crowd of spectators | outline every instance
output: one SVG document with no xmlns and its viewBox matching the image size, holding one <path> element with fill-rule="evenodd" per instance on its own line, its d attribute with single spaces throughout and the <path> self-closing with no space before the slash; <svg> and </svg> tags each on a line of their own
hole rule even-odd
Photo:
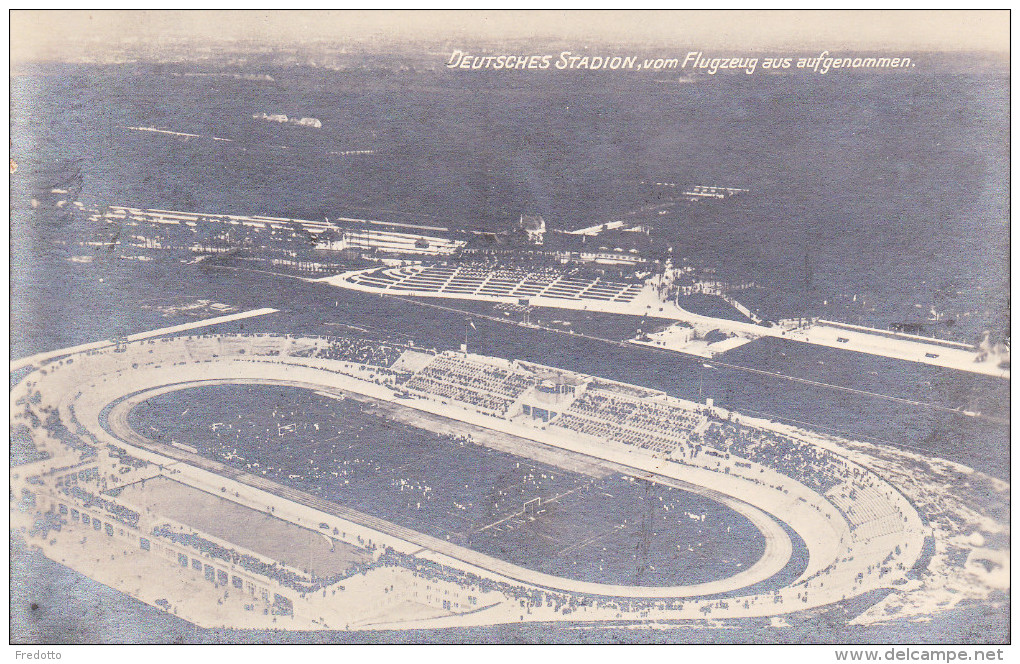
<svg viewBox="0 0 1020 664">
<path fill-rule="evenodd" d="M 138 526 L 140 516 L 138 512 L 98 495 L 91 493 L 80 485 L 63 486 L 60 491 L 66 495 L 73 497 L 82 505 L 89 508 L 102 510 L 121 523 L 134 528 Z"/>
<path fill-rule="evenodd" d="M 50 458 L 50 454 L 37 448 L 29 427 L 22 423 L 17 423 L 10 426 L 10 463 L 12 467 L 32 463 Z"/>
<path fill-rule="evenodd" d="M 329 337 L 325 346 L 316 347 L 313 351 L 307 352 L 308 356 L 325 359 L 339 360 L 388 368 L 394 364 L 403 352 L 402 348 L 394 347 L 363 339 L 351 337 Z"/>
<path fill-rule="evenodd" d="M 68 447 L 91 455 L 95 455 L 95 448 L 84 441 L 81 436 L 72 433 L 62 421 L 57 410 L 55 409 L 44 408 L 45 418 L 42 424 L 50 436 L 58 440 Z M 73 406 L 71 412 L 73 418 Z"/>
<path fill-rule="evenodd" d="M 757 427 L 746 427 L 726 422 L 713 422 L 704 433 L 704 441 L 712 447 L 772 469 L 786 476 L 790 477 L 823 494 L 848 480 L 853 480 L 853 470 L 849 469 L 842 459 L 823 448 Z"/>
<path fill-rule="evenodd" d="M 475 362 L 448 354 L 439 355 L 403 385 L 406 389 L 456 401 L 499 415 L 504 415 L 517 399 L 535 383 L 531 374 L 506 369 L 488 364 Z"/>
<path fill-rule="evenodd" d="M 593 436 L 636 446 L 669 455 L 679 449 L 684 451 L 690 432 L 705 422 L 705 415 L 665 403 L 630 397 L 589 388 L 584 394 L 580 396 L 556 422 L 557 426 Z"/>
</svg>

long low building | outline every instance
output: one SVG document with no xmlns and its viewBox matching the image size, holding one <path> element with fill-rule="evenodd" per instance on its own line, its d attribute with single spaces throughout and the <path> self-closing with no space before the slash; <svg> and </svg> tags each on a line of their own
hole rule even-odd
<svg viewBox="0 0 1020 664">
<path fill-rule="evenodd" d="M 156 209 L 142 209 L 119 206 L 112 206 L 101 215 L 95 213 L 94 220 L 104 219 L 109 223 L 118 225 L 122 223 L 196 227 L 221 225 L 225 228 L 238 227 L 259 231 L 293 231 L 299 228 L 313 238 L 318 249 L 326 251 L 371 251 L 403 255 L 448 256 L 465 246 L 466 240 L 451 238 L 447 227 L 407 224 L 341 217 L 323 221 L 262 216 L 247 216 L 184 212 Z"/>
</svg>

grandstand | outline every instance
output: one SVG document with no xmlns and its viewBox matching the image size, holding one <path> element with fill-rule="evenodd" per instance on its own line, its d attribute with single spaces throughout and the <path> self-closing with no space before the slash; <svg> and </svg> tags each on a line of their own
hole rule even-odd
<svg viewBox="0 0 1020 664">
<path fill-rule="evenodd" d="M 442 265 L 424 266 L 417 265 L 394 268 L 380 268 L 347 274 L 345 278 L 349 283 L 397 294 L 412 294 L 427 293 L 432 295 L 473 296 L 480 298 L 506 298 L 527 299 L 540 297 L 562 300 L 626 303 L 632 303 L 644 286 L 639 282 L 618 282 L 606 280 L 599 276 L 581 277 L 550 268 L 528 270 L 512 268 L 491 269 L 477 266 L 458 266 Z"/>
<path fill-rule="evenodd" d="M 596 389 L 589 389 L 554 423 L 558 427 L 597 438 L 604 438 L 666 455 L 677 454 L 687 458 L 691 453 L 686 444 L 692 432 L 696 431 L 707 421 L 706 416 L 695 411 L 653 400 L 643 399 Z"/>
<path fill-rule="evenodd" d="M 757 428 L 737 427 L 728 423 L 713 422 L 705 431 L 704 437 L 707 442 L 737 456 L 760 463 L 766 463 L 785 475 L 800 478 L 819 493 L 824 494 L 840 483 L 848 470 L 844 460 L 825 449 Z"/>
<path fill-rule="evenodd" d="M 485 412 L 501 416 L 507 415 L 510 409 L 526 390 L 533 385 L 527 373 L 515 369 L 512 365 L 506 367 L 476 362 L 455 354 L 445 353 L 438 356 L 402 385 L 407 391 L 426 396 L 453 400 Z"/>
<path fill-rule="evenodd" d="M 661 455 L 688 458 L 695 453 L 690 440 L 708 425 L 708 416 L 691 403 L 667 398 L 664 394 L 650 390 L 638 390 L 606 381 L 592 382 L 585 377 L 525 363 L 513 363 L 461 353 L 446 352 L 437 356 L 401 384 L 408 392 L 430 399 L 452 400 L 466 407 L 510 419 L 538 420 L 560 430 L 583 434 L 599 440 L 608 440 L 641 448 Z"/>
<path fill-rule="evenodd" d="M 350 337 L 320 337 L 316 347 L 294 352 L 295 356 L 315 357 L 330 360 L 338 360 L 386 368 L 391 367 L 400 357 L 403 352 L 403 348 L 368 342 L 362 339 Z"/>
</svg>

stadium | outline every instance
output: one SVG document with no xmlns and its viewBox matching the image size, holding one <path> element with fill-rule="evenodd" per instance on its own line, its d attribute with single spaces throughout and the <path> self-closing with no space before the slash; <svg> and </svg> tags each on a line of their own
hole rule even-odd
<svg viewBox="0 0 1020 664">
<path fill-rule="evenodd" d="M 241 334 L 206 334 L 125 340 L 84 350 L 53 354 L 11 373 L 12 437 L 27 457 L 12 469 L 12 519 L 47 556 L 200 626 L 290 629 L 412 629 L 528 622 L 698 621 L 773 618 L 866 597 L 858 622 L 925 616 L 1008 589 L 1008 527 L 990 509 L 1008 502 L 1009 485 L 958 465 L 902 450 L 834 438 L 590 375 L 517 360 L 391 345 L 358 338 Z"/>
</svg>

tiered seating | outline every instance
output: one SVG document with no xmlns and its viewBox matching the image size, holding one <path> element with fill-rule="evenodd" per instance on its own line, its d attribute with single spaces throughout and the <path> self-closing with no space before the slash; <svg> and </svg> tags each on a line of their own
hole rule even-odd
<svg viewBox="0 0 1020 664">
<path fill-rule="evenodd" d="M 640 284 L 629 284 L 620 294 L 616 296 L 615 300 L 622 302 L 631 302 L 638 294 L 642 287 Z"/>
<path fill-rule="evenodd" d="M 445 354 L 438 356 L 403 385 L 405 389 L 460 402 L 504 416 L 510 407 L 533 383 L 530 375 Z"/>
<path fill-rule="evenodd" d="M 660 453 L 670 453 L 677 448 L 678 442 L 652 435 L 640 433 L 596 419 L 569 413 L 564 414 L 555 422 L 555 426 L 592 436 L 638 447 Z"/>
<path fill-rule="evenodd" d="M 457 270 L 443 289 L 444 292 L 459 293 L 473 293 L 477 291 L 485 281 L 489 274 L 488 270 L 482 269 L 475 267 L 462 267 Z"/>
<path fill-rule="evenodd" d="M 556 280 L 558 275 L 554 271 L 548 270 L 534 272 L 530 274 L 517 285 L 512 294 L 517 297 L 531 297 L 540 295 Z"/>
<path fill-rule="evenodd" d="M 564 415 L 556 421 L 555 425 L 567 429 L 640 447 L 660 453 L 671 453 L 686 442 L 688 433 L 704 421 L 704 416 L 677 406 L 593 390 L 589 390 L 574 402 Z"/>
<path fill-rule="evenodd" d="M 686 432 L 693 430 L 705 421 L 705 417 L 695 412 L 661 403 L 647 402 L 640 402 L 638 407 L 631 415 L 627 422 L 628 425 L 636 428 L 664 434 Z"/>
<path fill-rule="evenodd" d="M 732 425 L 715 423 L 705 432 L 707 441 L 734 454 L 773 469 L 823 494 L 846 518 L 854 540 L 868 544 L 879 538 L 902 533 L 904 526 L 903 517 L 895 508 L 890 496 L 883 493 L 892 490 L 887 487 L 879 488 L 873 475 L 825 449 L 766 430 L 745 428 L 738 432 Z"/>
<path fill-rule="evenodd" d="M 370 274 L 364 275 L 357 275 L 357 282 L 382 288 L 388 287 L 396 283 L 396 279 L 381 272 L 378 277 Z"/>
<path fill-rule="evenodd" d="M 437 266 L 392 268 L 351 275 L 350 280 L 355 283 L 395 291 L 421 291 L 439 294 L 476 295 L 495 297 L 544 297 L 556 299 L 583 300 L 587 299 L 609 302 L 631 302 L 641 290 L 643 284 L 602 281 L 599 277 L 588 278 L 575 276 L 550 268 L 529 271 L 511 268 L 492 269 L 478 266 L 465 266 L 457 267 L 438 265 Z"/>
<path fill-rule="evenodd" d="M 483 295 L 506 297 L 512 296 L 513 291 L 521 280 L 526 277 L 526 273 L 515 270 L 495 270 L 490 273 L 489 278 L 483 286 L 479 289 L 478 294 Z"/>
<path fill-rule="evenodd" d="M 852 533 L 857 540 L 864 541 L 902 532 L 904 525 L 898 512 L 894 510 L 890 502 L 880 489 L 874 486 L 872 479 L 857 473 L 852 479 L 830 491 L 827 497 L 847 518 Z"/>
<path fill-rule="evenodd" d="M 326 359 L 332 359 L 384 367 L 390 367 L 401 355 L 402 349 L 387 346 L 357 338 L 330 338 L 326 346 L 315 349 L 311 356 Z"/>
<path fill-rule="evenodd" d="M 438 292 L 454 274 L 457 268 L 442 266 L 436 266 L 412 272 L 409 277 L 400 282 L 393 287 L 394 290 L 420 290 L 425 291 Z M 394 275 L 398 272 L 394 270 Z"/>
<path fill-rule="evenodd" d="M 731 424 L 713 423 L 705 433 L 706 442 L 721 449 L 727 449 L 730 453 L 773 469 L 782 474 L 797 480 L 823 494 L 843 482 L 847 472 L 845 464 L 841 459 L 821 448 L 768 431 L 755 428 L 745 428 L 739 431 Z"/>
<path fill-rule="evenodd" d="M 378 270 L 367 273 L 364 272 L 352 275 L 351 280 L 355 283 L 366 285 L 379 288 L 387 288 L 398 283 L 409 276 L 404 270 Z"/>
</svg>

